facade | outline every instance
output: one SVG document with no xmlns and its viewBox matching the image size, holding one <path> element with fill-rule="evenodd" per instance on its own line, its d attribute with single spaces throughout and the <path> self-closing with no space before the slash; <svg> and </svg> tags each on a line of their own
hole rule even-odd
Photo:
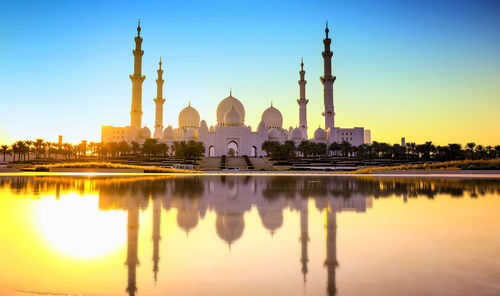
<svg viewBox="0 0 500 296">
<path fill-rule="evenodd" d="M 163 95 L 163 76 L 162 64 L 160 59 L 158 72 L 157 87 L 157 96 L 154 100 L 156 107 L 156 112 L 153 138 L 169 145 L 176 141 L 186 141 L 193 140 L 203 142 L 206 149 L 205 156 L 209 157 L 226 155 L 258 157 L 267 155 L 261 148 L 264 141 L 276 141 L 282 143 L 289 140 L 297 145 L 304 140 L 308 140 L 307 131 L 307 114 L 306 83 L 303 59 L 301 63 L 299 86 L 300 92 L 297 102 L 299 106 L 299 122 L 296 128 L 283 128 L 283 114 L 271 104 L 262 114 L 260 123 L 255 130 L 245 124 L 245 108 L 241 101 L 233 97 L 231 89 L 228 97 L 224 98 L 218 105 L 216 111 L 216 124 L 209 126 L 205 120 L 201 120 L 198 111 L 189 104 L 178 114 L 178 128 L 170 126 L 163 129 L 163 106 L 165 102 Z M 326 37 L 323 41 L 325 49 L 323 53 L 324 65 L 324 74 L 320 79 L 324 88 L 324 105 L 325 129 L 320 127 L 314 132 L 314 136 L 311 141 L 328 143 L 347 141 L 355 146 L 371 143 L 371 132 L 362 127 L 348 128 L 335 127 L 334 119 L 333 84 L 336 78 L 332 73 L 331 59 L 334 53 L 330 50 L 331 40 L 328 36 L 329 32 L 328 23 L 325 30 Z M 137 141 L 142 142 L 151 137 L 150 129 L 142 126 L 142 84 L 145 78 L 141 71 L 142 57 L 144 52 L 141 47 L 142 41 L 140 34 L 141 28 L 139 23 L 135 40 L 136 47 L 133 51 L 134 59 L 134 74 L 130 75 L 132 88 L 131 125 L 126 127 L 103 126 L 101 133 L 101 142 Z"/>
</svg>

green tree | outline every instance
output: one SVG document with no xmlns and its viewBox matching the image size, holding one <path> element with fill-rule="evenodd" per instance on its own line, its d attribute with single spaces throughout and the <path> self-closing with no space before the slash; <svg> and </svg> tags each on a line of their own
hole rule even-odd
<svg viewBox="0 0 500 296">
<path fill-rule="evenodd" d="M 345 140 L 340 144 L 342 149 L 342 153 L 344 157 L 348 157 L 351 152 L 353 151 L 353 147 L 352 144 Z"/>
<path fill-rule="evenodd" d="M 12 152 L 11 151 L 10 147 L 7 145 L 2 145 L 0 148 L 0 150 L 3 156 L 3 161 L 5 164 L 6 160 L 6 155 L 11 155 Z"/>
<path fill-rule="evenodd" d="M 328 150 L 331 151 L 333 156 L 337 156 L 337 152 L 340 152 L 342 149 L 341 145 L 339 143 L 335 142 L 334 142 L 329 145 Z"/>
<path fill-rule="evenodd" d="M 297 148 L 297 150 L 301 153 L 303 157 L 308 158 L 306 157 L 310 154 L 311 146 L 311 142 L 307 140 L 302 140 L 304 141 L 301 141 Z"/>
<path fill-rule="evenodd" d="M 469 142 L 471 143 L 467 143 L 466 145 L 468 149 L 470 154 L 470 158 L 473 159 L 474 159 L 474 149 L 476 146 L 477 145 L 473 142 Z"/>
</svg>

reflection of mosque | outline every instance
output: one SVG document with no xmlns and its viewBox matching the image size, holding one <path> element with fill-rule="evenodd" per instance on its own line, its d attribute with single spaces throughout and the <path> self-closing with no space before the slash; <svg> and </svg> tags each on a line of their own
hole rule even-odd
<svg viewBox="0 0 500 296">
<path fill-rule="evenodd" d="M 133 190 L 129 192 L 110 190 L 100 187 L 100 208 L 124 208 L 128 213 L 128 248 L 127 252 L 128 284 L 126 291 L 130 295 L 135 295 L 137 290 L 136 279 L 136 270 L 138 263 L 138 250 L 139 211 L 148 207 L 150 195 L 153 214 L 153 275 L 156 282 L 159 271 L 159 253 L 161 214 L 162 208 L 166 210 L 177 209 L 177 225 L 187 233 L 195 228 L 208 211 L 214 211 L 216 215 L 215 229 L 218 236 L 230 246 L 242 237 L 245 228 L 244 214 L 256 206 L 263 225 L 272 235 L 280 229 L 283 224 L 283 211 L 287 209 L 300 212 L 300 226 L 301 268 L 305 283 L 308 270 L 308 220 L 309 206 L 308 197 L 314 198 L 316 208 L 320 211 L 325 211 L 326 219 L 326 256 L 324 264 L 327 271 L 327 295 L 336 295 L 335 275 L 338 264 L 336 250 L 336 212 L 347 211 L 365 212 L 367 207 L 371 207 L 371 198 L 360 194 L 344 195 L 333 194 L 334 190 L 330 184 L 309 178 L 295 180 L 293 187 L 289 180 L 277 177 L 272 182 L 264 178 L 218 176 L 203 178 L 204 182 L 199 179 L 174 179 L 166 182 L 157 190 L 137 191 Z"/>
</svg>

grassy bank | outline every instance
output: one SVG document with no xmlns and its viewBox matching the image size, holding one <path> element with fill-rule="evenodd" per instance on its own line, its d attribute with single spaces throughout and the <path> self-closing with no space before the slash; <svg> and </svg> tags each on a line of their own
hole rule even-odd
<svg viewBox="0 0 500 296">
<path fill-rule="evenodd" d="M 410 165 L 406 165 L 383 167 L 378 167 L 362 169 L 354 171 L 353 173 L 358 174 L 369 174 L 376 170 L 402 170 L 400 171 L 409 170 L 500 170 L 500 159 L 492 159 L 488 160 L 471 160 L 453 161 L 433 163 L 418 164 Z"/>
<path fill-rule="evenodd" d="M 76 162 L 74 163 L 64 163 L 41 165 L 36 165 L 30 170 L 35 171 L 48 171 L 52 168 L 85 168 L 108 169 L 139 169 L 144 170 L 144 173 L 199 173 L 199 171 L 185 170 L 169 168 L 163 168 L 152 166 L 145 166 L 122 164 L 113 163 L 105 162 Z"/>
</svg>

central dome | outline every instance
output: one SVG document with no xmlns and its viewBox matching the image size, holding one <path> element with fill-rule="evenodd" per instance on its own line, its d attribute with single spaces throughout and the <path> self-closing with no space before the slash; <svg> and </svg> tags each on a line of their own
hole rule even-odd
<svg viewBox="0 0 500 296">
<path fill-rule="evenodd" d="M 178 118 L 179 124 L 179 128 L 183 129 L 192 128 L 198 128 L 200 124 L 200 117 L 198 111 L 189 104 L 188 106 L 181 110 L 181 111 Z"/>
<path fill-rule="evenodd" d="M 282 128 L 283 119 L 282 115 L 280 111 L 271 105 L 271 107 L 270 107 L 263 112 L 262 116 L 262 120 L 265 124 L 267 128 Z"/>
<path fill-rule="evenodd" d="M 241 117 L 238 111 L 235 110 L 233 106 L 225 115 L 224 118 L 224 126 L 240 126 L 242 123 Z"/>
<path fill-rule="evenodd" d="M 243 124 L 245 119 L 245 110 L 243 104 L 237 99 L 233 97 L 231 92 L 230 91 L 230 96 L 227 97 L 220 102 L 217 108 L 216 114 L 217 120 L 217 124 L 221 126 L 224 124 L 224 118 L 227 112 L 231 110 L 233 108 L 239 113 L 241 120 L 240 120 L 242 125 Z"/>
</svg>

